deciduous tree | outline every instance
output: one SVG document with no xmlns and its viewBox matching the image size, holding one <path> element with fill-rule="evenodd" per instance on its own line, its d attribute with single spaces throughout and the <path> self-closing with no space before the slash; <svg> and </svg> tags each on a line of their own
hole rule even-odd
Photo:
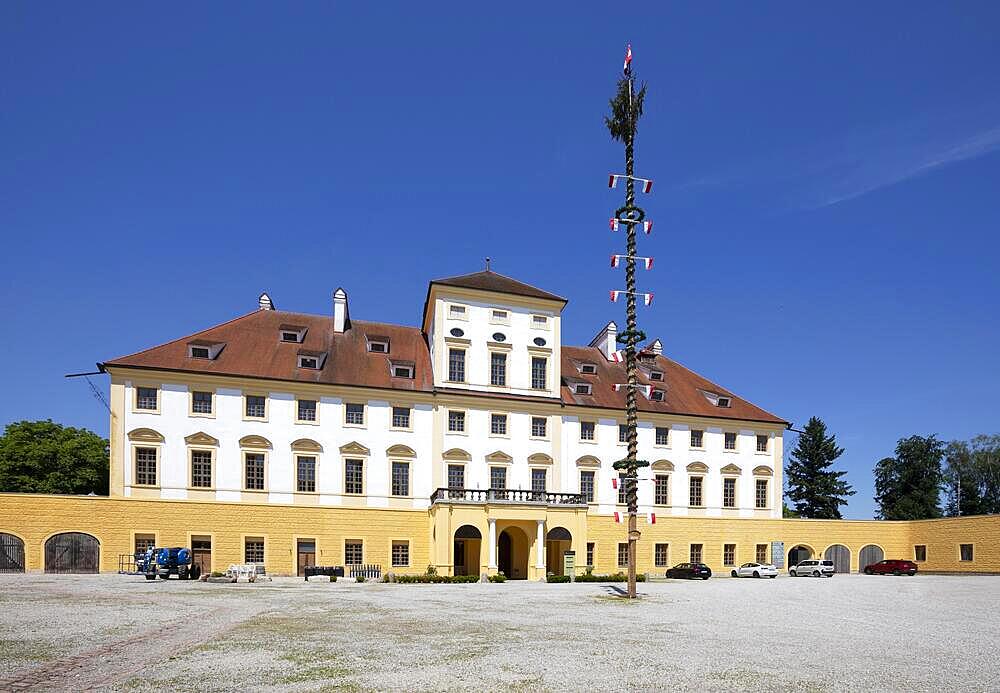
<svg viewBox="0 0 1000 693">
<path fill-rule="evenodd" d="M 95 493 L 104 496 L 108 493 L 109 473 L 108 441 L 88 430 L 68 427 L 48 421 L 22 421 L 9 424 L 0 438 L 0 491 L 9 492 L 79 494 Z"/>
<path fill-rule="evenodd" d="M 895 457 L 880 459 L 875 468 L 875 500 L 878 507 L 877 517 L 888 520 L 912 520 L 938 518 L 942 516 L 940 496 L 943 480 L 941 464 L 945 446 L 934 434 L 926 437 L 914 436 L 898 440 Z"/>
</svg>

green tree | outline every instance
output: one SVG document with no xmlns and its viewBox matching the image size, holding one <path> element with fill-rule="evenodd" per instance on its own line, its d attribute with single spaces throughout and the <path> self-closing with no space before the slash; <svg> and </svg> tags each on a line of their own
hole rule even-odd
<svg viewBox="0 0 1000 693">
<path fill-rule="evenodd" d="M 787 488 L 786 496 L 794 504 L 797 515 L 802 518 L 841 519 L 840 506 L 847 503 L 846 497 L 856 493 L 843 478 L 847 472 L 830 470 L 831 465 L 844 452 L 843 448 L 838 447 L 834 435 L 828 435 L 825 423 L 817 417 L 812 417 L 806 425 L 795 448 L 790 454 L 791 459 L 785 471 Z"/>
<path fill-rule="evenodd" d="M 950 516 L 1000 513 L 1000 435 L 979 435 L 968 441 L 954 441 L 948 444 L 945 453 L 944 487 L 947 500 L 945 514 Z"/>
<path fill-rule="evenodd" d="M 911 520 L 941 518 L 940 496 L 943 480 L 941 463 L 944 456 L 945 446 L 934 434 L 926 437 L 914 436 L 898 440 L 895 457 L 880 459 L 875 468 L 875 500 L 878 506 L 878 518 L 888 520 Z"/>
<path fill-rule="evenodd" d="M 787 503 L 783 502 L 782 506 L 782 517 L 785 518 L 797 519 L 801 517 L 798 512 L 797 512 L 788 506 Z"/>
<path fill-rule="evenodd" d="M 77 494 L 94 493 L 107 496 L 109 483 L 108 441 L 88 430 L 68 427 L 47 420 L 43 421 L 22 421 L 9 424 L 0 438 L 0 492 L 13 492 Z"/>
</svg>

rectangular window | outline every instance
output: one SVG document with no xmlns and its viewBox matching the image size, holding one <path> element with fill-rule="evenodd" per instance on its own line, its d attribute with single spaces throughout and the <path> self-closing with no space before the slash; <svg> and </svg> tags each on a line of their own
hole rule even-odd
<svg viewBox="0 0 1000 693">
<path fill-rule="evenodd" d="M 723 507 L 728 508 L 736 508 L 736 478 L 723 478 Z"/>
<path fill-rule="evenodd" d="M 261 453 L 245 453 L 245 489 L 250 490 L 263 490 L 265 485 L 265 466 L 264 455 Z"/>
<path fill-rule="evenodd" d="M 734 432 L 724 432 L 724 450 L 736 450 L 737 438 L 737 434 Z"/>
<path fill-rule="evenodd" d="M 345 406 L 345 423 L 353 425 L 364 425 L 364 404 L 348 403 Z"/>
<path fill-rule="evenodd" d="M 263 538 L 246 538 L 244 546 L 244 563 L 251 564 L 264 564 L 264 548 L 265 546 Z"/>
<path fill-rule="evenodd" d="M 690 557 L 689 559 L 691 563 L 701 563 L 703 556 L 703 544 L 690 544 Z"/>
<path fill-rule="evenodd" d="M 392 409 L 392 426 L 396 428 L 410 428 L 410 408 L 406 407 L 400 407 L 394 406 Z"/>
<path fill-rule="evenodd" d="M 690 432 L 690 447 L 695 448 L 703 448 L 703 430 L 696 430 L 692 429 Z"/>
<path fill-rule="evenodd" d="M 299 355 L 298 360 L 298 365 L 300 368 L 313 369 L 319 369 L 319 361 L 318 357 L 305 355 Z"/>
<path fill-rule="evenodd" d="M 136 447 L 135 450 L 135 484 L 154 486 L 157 482 L 157 448 Z"/>
<path fill-rule="evenodd" d="M 547 359 L 543 357 L 532 357 L 531 362 L 531 389 L 547 389 Z"/>
<path fill-rule="evenodd" d="M 389 353 L 389 342 L 388 338 L 378 337 L 368 337 L 368 351 L 374 353 Z"/>
<path fill-rule="evenodd" d="M 467 314 L 466 307 L 459 305 L 449 305 L 449 317 L 455 319 L 465 319 Z"/>
<path fill-rule="evenodd" d="M 758 563 L 768 563 L 768 544 L 757 544 L 755 552 L 755 561 Z"/>
<path fill-rule="evenodd" d="M 452 464 L 448 466 L 448 488 L 460 489 L 465 487 L 465 477 L 464 475 L 465 469 L 464 465 Z"/>
<path fill-rule="evenodd" d="M 972 562 L 974 559 L 974 549 L 973 544 L 960 544 L 960 561 L 965 562 Z"/>
<path fill-rule="evenodd" d="M 264 418 L 266 410 L 266 402 L 265 397 L 249 395 L 245 399 L 245 416 L 248 418 Z"/>
<path fill-rule="evenodd" d="M 532 315 L 532 327 L 539 329 L 544 329 L 548 327 L 548 317 L 541 315 Z"/>
<path fill-rule="evenodd" d="M 578 383 L 574 385 L 574 393 L 578 395 L 592 395 L 592 388 L 591 384 L 587 383 Z"/>
<path fill-rule="evenodd" d="M 756 448 L 757 452 L 765 453 L 768 452 L 768 447 L 769 437 L 766 435 L 762 435 L 758 434 L 756 437 Z"/>
<path fill-rule="evenodd" d="M 449 371 L 448 380 L 452 382 L 465 382 L 465 350 L 459 349 L 449 349 Z"/>
<path fill-rule="evenodd" d="M 665 446 L 669 445 L 669 431 L 671 430 L 667 427 L 655 427 L 655 445 Z"/>
<path fill-rule="evenodd" d="M 345 493 L 359 495 L 364 493 L 364 462 L 360 459 L 347 459 L 345 462 Z"/>
<path fill-rule="evenodd" d="M 414 379 L 414 367 L 409 365 L 398 365 L 394 364 L 391 366 L 392 370 L 392 376 L 398 378 Z"/>
<path fill-rule="evenodd" d="M 195 358 L 210 359 L 210 352 L 207 347 L 197 346 L 190 346 L 190 353 L 191 357 Z"/>
<path fill-rule="evenodd" d="M 547 469 L 532 468 L 531 471 L 531 488 L 534 493 L 545 493 L 547 485 Z"/>
<path fill-rule="evenodd" d="M 391 492 L 393 496 L 409 496 L 409 487 L 410 467 L 409 463 L 394 461 L 392 464 Z"/>
<path fill-rule="evenodd" d="M 695 507 L 702 507 L 702 497 L 703 477 L 690 477 L 689 494 L 689 505 Z"/>
<path fill-rule="evenodd" d="M 506 386 L 506 363 L 507 361 L 506 354 L 493 352 L 491 354 L 490 377 L 490 384 L 494 386 Z"/>
<path fill-rule="evenodd" d="M 465 432 L 465 411 L 448 411 L 448 432 Z"/>
<path fill-rule="evenodd" d="M 158 391 L 156 388 L 142 387 L 138 387 L 136 393 L 136 409 L 147 410 L 157 410 L 157 405 Z"/>
<path fill-rule="evenodd" d="M 345 544 L 345 565 L 354 566 L 363 564 L 363 543 L 355 540 L 348 540 Z"/>
<path fill-rule="evenodd" d="M 509 319 L 509 315 L 508 311 L 504 310 L 496 309 L 491 310 L 491 321 L 499 323 L 507 323 Z"/>
<path fill-rule="evenodd" d="M 297 407 L 297 420 L 302 421 L 316 421 L 317 417 L 317 402 L 313 400 L 298 400 Z"/>
<path fill-rule="evenodd" d="M 194 391 L 192 394 L 192 412 L 200 414 L 211 414 L 213 407 L 212 408 L 213 393 L 211 392 Z"/>
<path fill-rule="evenodd" d="M 507 414 L 491 414 L 491 427 L 490 431 L 492 435 L 500 435 L 504 436 L 507 435 Z"/>
<path fill-rule="evenodd" d="M 495 490 L 506 488 L 507 470 L 505 467 L 494 466 L 490 468 L 490 488 Z"/>
<path fill-rule="evenodd" d="M 920 562 L 925 562 L 927 553 L 926 549 L 926 545 L 914 545 L 914 560 Z"/>
<path fill-rule="evenodd" d="M 594 494 L 595 472 L 591 470 L 581 470 L 580 475 L 580 493 L 586 502 L 590 503 L 594 502 Z"/>
<path fill-rule="evenodd" d="M 734 566 L 735 562 L 736 544 L 724 544 L 723 551 L 723 566 Z"/>
<path fill-rule="evenodd" d="M 669 505 L 669 475 L 657 474 L 654 478 L 654 504 L 659 505 Z"/>
<path fill-rule="evenodd" d="M 155 535 L 151 534 L 135 534 L 134 554 L 144 554 L 150 548 L 155 547 Z"/>
<path fill-rule="evenodd" d="M 191 450 L 191 486 L 197 488 L 210 488 L 212 485 L 212 455 L 211 451 L 203 450 Z"/>
<path fill-rule="evenodd" d="M 597 373 L 597 369 L 595 364 L 586 363 L 580 365 L 580 372 L 583 374 L 593 375 Z"/>
<path fill-rule="evenodd" d="M 532 417 L 531 422 L 531 435 L 534 437 L 538 437 L 543 438 L 547 436 L 547 418 L 543 417 Z"/>
<path fill-rule="evenodd" d="M 311 493 L 316 491 L 316 458 L 313 456 L 297 456 L 297 491 L 304 493 Z"/>
<path fill-rule="evenodd" d="M 580 440 L 591 441 L 595 440 L 595 422 L 585 421 L 580 421 Z"/>
<path fill-rule="evenodd" d="M 663 373 L 659 371 L 651 371 L 648 378 L 652 381 L 663 382 Z"/>
<path fill-rule="evenodd" d="M 618 480 L 618 496 L 617 503 L 621 505 L 625 505 L 627 501 L 626 488 L 626 476 L 620 472 Z"/>
<path fill-rule="evenodd" d="M 627 441 L 628 428 L 626 424 L 618 424 L 618 439 L 619 443 L 626 443 Z"/>
<path fill-rule="evenodd" d="M 755 508 L 764 509 L 768 507 L 768 481 L 765 479 L 757 479 L 755 482 Z"/>
<path fill-rule="evenodd" d="M 628 565 L 628 543 L 623 542 L 618 543 L 617 560 L 617 565 L 620 567 L 624 567 Z"/>
<path fill-rule="evenodd" d="M 392 544 L 391 563 L 393 567 L 405 567 L 409 566 L 409 542 L 405 541 L 393 541 Z"/>
<path fill-rule="evenodd" d="M 281 340 L 284 342 L 289 342 L 296 343 L 300 341 L 300 336 L 298 332 L 288 331 L 281 331 Z"/>
<path fill-rule="evenodd" d="M 655 567 L 665 567 L 669 566 L 669 544 L 665 543 L 656 543 L 654 546 L 654 563 Z"/>
<path fill-rule="evenodd" d="M 586 547 L 586 565 L 592 567 L 593 567 L 594 563 L 595 551 L 595 542 L 587 542 Z"/>
</svg>

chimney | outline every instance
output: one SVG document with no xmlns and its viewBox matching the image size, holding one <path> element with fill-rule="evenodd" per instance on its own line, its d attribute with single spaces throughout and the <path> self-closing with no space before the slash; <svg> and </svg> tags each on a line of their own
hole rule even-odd
<svg viewBox="0 0 1000 693">
<path fill-rule="evenodd" d="M 266 292 L 261 293 L 258 300 L 259 310 L 275 310 L 272 300 Z"/>
<path fill-rule="evenodd" d="M 617 344 L 616 340 L 617 334 L 617 326 L 614 321 L 610 321 L 595 337 L 588 346 L 597 347 L 602 352 L 606 359 L 611 360 L 611 356 L 617 349 Z"/>
<path fill-rule="evenodd" d="M 647 346 L 646 350 L 658 356 L 662 354 L 662 345 L 660 339 L 656 339 Z"/>
<path fill-rule="evenodd" d="M 342 288 L 338 288 L 334 293 L 333 298 L 333 309 L 334 331 L 337 333 L 341 333 L 350 328 L 350 323 L 347 299 L 347 294 Z"/>
</svg>

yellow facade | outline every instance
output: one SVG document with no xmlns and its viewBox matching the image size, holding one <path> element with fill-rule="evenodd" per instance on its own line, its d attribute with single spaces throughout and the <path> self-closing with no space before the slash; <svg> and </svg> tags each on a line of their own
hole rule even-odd
<svg viewBox="0 0 1000 693">
<path fill-rule="evenodd" d="M 24 542 L 27 571 L 42 571 L 45 541 L 60 532 L 84 532 L 99 539 L 101 571 L 117 571 L 119 555 L 132 553 L 136 534 L 153 534 L 159 546 L 190 546 L 192 537 L 211 537 L 213 571 L 243 562 L 243 543 L 248 536 L 265 539 L 265 565 L 270 574 L 295 574 L 297 539 L 315 541 L 317 565 L 344 565 L 344 542 L 359 539 L 364 545 L 364 561 L 401 573 L 423 573 L 429 564 L 445 575 L 456 571 L 454 552 L 456 531 L 468 525 L 477 529 L 481 539 L 463 542 L 464 560 L 458 561 L 467 575 L 491 572 L 488 540 L 491 518 L 498 536 L 507 529 L 514 560 L 525 572 L 515 576 L 538 580 L 547 572 L 558 572 L 563 549 L 575 550 L 578 566 L 585 566 L 587 544 L 594 544 L 594 573 L 618 572 L 617 544 L 626 540 L 624 527 L 611 517 L 588 514 L 585 508 L 437 503 L 429 510 L 312 507 L 291 505 L 14 494 L 0 494 L 0 532 L 17 536 Z M 726 574 L 722 547 L 734 543 L 733 564 L 755 561 L 757 545 L 775 542 L 784 542 L 785 557 L 796 544 L 808 547 L 815 556 L 822 556 L 828 547 L 839 543 L 850 550 L 852 571 L 858 571 L 860 550 L 867 545 L 880 546 L 886 558 L 914 559 L 916 546 L 926 546 L 926 560 L 919 564 L 922 571 L 1000 573 L 1000 515 L 899 522 L 664 517 L 652 526 L 640 517 L 639 572 L 662 573 L 663 567 L 654 565 L 655 544 L 667 544 L 667 564 L 689 561 L 691 544 L 701 544 L 703 561 L 717 573 Z M 571 541 L 557 543 L 546 540 L 539 560 L 538 521 L 546 532 L 562 527 L 572 535 Z M 390 568 L 393 541 L 409 542 L 409 566 Z M 973 561 L 961 561 L 960 544 L 972 544 Z"/>
</svg>

